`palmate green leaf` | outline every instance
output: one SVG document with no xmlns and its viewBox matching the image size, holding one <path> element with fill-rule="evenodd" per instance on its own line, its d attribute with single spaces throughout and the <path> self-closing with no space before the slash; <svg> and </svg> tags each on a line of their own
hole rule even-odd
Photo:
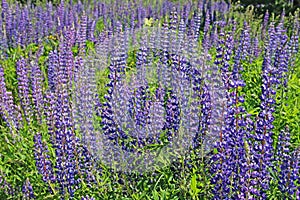
<svg viewBox="0 0 300 200">
<path fill-rule="evenodd" d="M 152 196 L 154 200 L 160 200 L 158 192 L 155 190 L 152 191 Z M 148 199 L 151 199 L 149 196 Z"/>
<path fill-rule="evenodd" d="M 197 174 L 194 174 L 191 179 L 191 181 L 190 185 L 192 192 L 191 190 L 192 194 L 192 195 L 194 198 L 198 196 L 198 194 L 200 191 L 197 187 Z"/>
<path fill-rule="evenodd" d="M 260 109 L 261 108 L 257 107 L 249 111 L 248 112 L 248 113 L 255 116 L 259 114 Z"/>
<path fill-rule="evenodd" d="M 96 23 L 95 33 L 96 32 L 98 34 L 102 32 L 105 28 L 104 20 L 103 17 L 100 17 Z"/>
</svg>

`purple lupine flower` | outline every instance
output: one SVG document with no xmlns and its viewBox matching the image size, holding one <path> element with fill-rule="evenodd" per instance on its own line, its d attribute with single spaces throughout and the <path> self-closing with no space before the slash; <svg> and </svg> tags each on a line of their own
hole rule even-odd
<svg viewBox="0 0 300 200">
<path fill-rule="evenodd" d="M 76 188 L 75 186 L 78 184 L 75 178 L 76 174 L 78 173 L 78 169 L 76 169 L 76 141 L 74 129 L 74 122 L 71 110 L 71 98 L 69 93 L 70 89 L 70 83 L 68 77 L 68 72 L 66 69 L 67 63 L 65 50 L 67 45 L 66 41 L 62 41 L 60 45 L 58 56 L 59 63 L 57 72 L 57 76 L 55 88 L 54 118 L 55 133 L 54 136 L 54 145 L 56 156 L 56 169 L 57 181 L 60 187 L 60 193 L 64 196 L 67 194 L 72 197 L 74 196 L 74 191 Z"/>
<path fill-rule="evenodd" d="M 281 84 L 283 87 L 287 87 L 287 79 L 289 68 L 288 66 L 289 62 L 288 47 L 284 44 L 286 44 L 288 38 L 286 34 L 283 33 L 282 35 L 279 35 L 280 40 L 280 44 L 276 50 L 274 61 L 274 66 L 275 70 L 273 72 L 278 80 L 276 87 L 280 87 Z"/>
<path fill-rule="evenodd" d="M 81 200 L 95 200 L 95 198 L 94 197 L 90 197 L 87 195 L 82 197 L 81 196 Z"/>
<path fill-rule="evenodd" d="M 113 118 L 112 101 L 111 103 L 112 97 L 112 95 L 117 86 L 118 82 L 121 78 L 120 73 L 121 72 L 119 64 L 122 63 L 121 57 L 118 57 L 116 53 L 115 53 L 111 59 L 111 63 L 109 67 L 110 73 L 108 77 L 111 81 L 107 84 L 108 90 L 108 94 L 103 97 L 107 100 L 106 101 L 103 105 L 102 110 L 102 120 L 101 122 L 103 126 L 102 131 L 103 129 L 103 134 L 107 136 L 109 140 L 110 139 L 113 140 L 117 139 L 118 135 L 116 124 Z"/>
<path fill-rule="evenodd" d="M 273 124 L 274 118 L 272 113 L 275 111 L 274 106 L 275 103 L 274 96 L 277 92 L 271 88 L 278 82 L 273 72 L 274 68 L 272 65 L 270 57 L 270 51 L 271 50 L 267 49 L 263 64 L 262 79 L 262 90 L 260 112 L 257 120 L 254 138 L 255 141 L 253 145 L 253 161 L 257 164 L 253 164 L 251 178 L 258 180 L 254 188 L 260 192 L 254 195 L 260 195 L 264 199 L 266 199 L 266 195 L 265 191 L 269 188 L 270 173 L 267 168 L 270 164 L 273 152 L 272 141 L 272 136 L 273 134 L 272 129 L 274 128 Z"/>
<path fill-rule="evenodd" d="M 84 55 L 85 53 L 86 44 L 84 43 L 86 43 L 87 35 L 87 22 L 88 18 L 85 13 L 83 13 L 80 19 L 80 26 L 79 31 L 76 35 L 76 40 L 79 46 L 79 52 Z"/>
<path fill-rule="evenodd" d="M 256 37 L 252 39 L 252 59 L 254 59 L 258 58 L 258 57 L 260 54 L 259 41 L 257 37 Z"/>
<path fill-rule="evenodd" d="M 45 22 L 45 26 L 47 27 L 47 31 L 49 35 L 52 34 L 53 34 L 54 30 L 54 23 L 55 23 L 52 17 L 53 11 L 53 7 L 51 2 L 47 2 L 46 5 L 45 20 L 44 18 Z"/>
<path fill-rule="evenodd" d="M 46 143 L 42 141 L 42 135 L 39 133 L 37 133 L 34 137 L 34 146 L 35 144 L 34 150 L 34 154 L 36 162 L 36 165 L 37 169 L 42 176 L 42 179 L 45 183 L 50 184 L 55 182 L 56 180 L 53 169 L 51 159 L 50 161 L 49 151 Z"/>
<path fill-rule="evenodd" d="M 180 109 L 178 100 L 175 94 L 170 91 L 170 96 L 167 101 L 166 106 L 166 118 L 165 123 L 163 129 L 167 131 L 167 136 L 169 141 L 173 140 L 172 139 L 177 133 L 179 129 L 180 121 Z"/>
<path fill-rule="evenodd" d="M 9 184 L 5 178 L 5 173 L 4 175 L 1 171 L 0 180 L 0 189 L 5 193 L 3 194 L 13 196 L 15 193 L 15 189 L 11 186 L 13 185 Z"/>
<path fill-rule="evenodd" d="M 85 183 L 89 185 L 90 186 L 94 183 L 96 183 L 95 175 L 94 174 L 96 166 L 95 167 L 95 162 L 94 157 L 92 154 L 85 145 L 80 144 L 79 140 L 78 138 L 76 143 L 78 155 L 77 153 L 77 155 L 79 171 L 78 173 L 83 180 L 84 178 Z M 77 184 L 81 181 L 83 181 L 79 178 L 76 180 Z"/>
<path fill-rule="evenodd" d="M 181 19 L 179 25 L 178 30 L 177 51 L 175 53 L 178 55 L 182 54 L 184 49 L 183 47 L 185 46 L 184 42 L 184 38 L 186 29 L 186 26 L 183 19 Z"/>
<path fill-rule="evenodd" d="M 194 25 L 194 27 L 192 27 L 194 30 L 194 35 L 196 40 L 198 41 L 199 39 L 200 30 L 201 22 L 201 13 L 202 12 L 198 11 L 195 13 L 194 22 L 195 20 Z"/>
<path fill-rule="evenodd" d="M 65 8 L 64 1 L 61 1 L 56 10 L 56 14 L 55 17 L 56 15 L 57 25 L 57 32 L 60 33 L 64 30 L 63 29 L 65 23 L 64 16 L 65 12 Z"/>
<path fill-rule="evenodd" d="M 21 11 L 20 15 L 20 19 L 18 25 L 17 35 L 16 42 L 18 46 L 24 47 L 25 45 L 26 31 L 25 33 L 26 29 L 26 20 L 24 14 L 25 13 Z"/>
<path fill-rule="evenodd" d="M 43 80 L 42 73 L 40 68 L 36 62 L 33 62 L 31 72 L 31 84 L 32 98 L 33 104 L 35 108 L 35 114 L 38 121 L 41 122 L 43 110 L 43 92 L 42 94 Z"/>
<path fill-rule="evenodd" d="M 154 136 L 154 140 L 157 142 L 159 141 L 161 132 L 164 126 L 165 116 L 164 99 L 165 95 L 165 91 L 162 87 L 158 87 L 156 90 L 155 95 L 155 101 L 151 103 L 149 114 L 150 118 L 149 120 L 151 124 L 150 129 Z"/>
<path fill-rule="evenodd" d="M 26 8 L 28 7 L 24 8 L 24 16 L 26 23 L 25 21 L 26 25 L 26 39 L 25 43 L 26 45 L 31 43 L 32 41 L 33 43 L 33 37 L 32 35 L 34 31 L 33 32 L 32 18 L 30 16 L 30 12 L 28 8 Z"/>
<path fill-rule="evenodd" d="M 278 43 L 279 38 L 276 32 L 274 22 L 272 22 L 269 27 L 268 32 L 268 37 L 269 37 L 267 41 L 266 40 L 266 44 L 268 47 L 268 53 L 270 56 L 271 59 L 274 55 L 276 51 Z"/>
<path fill-rule="evenodd" d="M 17 122 L 15 118 L 14 120 L 14 116 L 13 111 L 14 107 L 13 100 L 11 105 L 9 98 L 11 96 L 12 98 L 12 95 L 9 95 L 9 94 L 6 88 L 4 73 L 2 66 L 0 66 L 0 104 L 0 115 L 2 118 L 6 123 L 10 129 L 12 129 L 17 128 L 16 124 Z"/>
<path fill-rule="evenodd" d="M 146 125 L 147 117 L 146 113 L 147 111 L 147 105 L 149 97 L 149 90 L 148 86 L 141 86 L 137 88 L 135 92 L 135 97 L 133 98 L 134 110 L 134 116 L 136 123 L 137 127 L 138 126 L 144 127 Z"/>
<path fill-rule="evenodd" d="M 217 44 L 218 38 L 218 32 L 217 34 L 218 30 L 218 22 L 214 22 L 213 25 L 212 30 L 210 36 L 211 45 L 214 46 Z"/>
<path fill-rule="evenodd" d="M 243 30 L 240 36 L 239 43 L 239 45 L 236 51 L 234 67 L 234 70 L 243 70 L 240 65 L 241 65 L 241 61 L 244 60 L 250 56 L 250 52 L 249 52 L 251 48 L 250 49 L 250 44 L 249 27 L 247 23 L 245 21 L 244 23 Z M 235 76 L 236 73 L 237 75 L 236 71 L 233 71 Z"/>
<path fill-rule="evenodd" d="M 32 114 L 31 103 L 30 105 L 29 88 L 29 69 L 26 60 L 23 58 L 22 58 L 16 63 L 17 73 L 18 87 L 18 91 L 21 107 L 22 105 L 23 112 L 27 123 L 30 123 Z"/>
<path fill-rule="evenodd" d="M 48 90 L 45 92 L 44 101 L 44 116 L 46 117 L 46 121 L 47 125 L 48 133 L 50 136 L 50 142 L 54 145 L 56 144 L 55 139 L 55 112 L 56 96 L 52 90 Z"/>
<path fill-rule="evenodd" d="M 5 33 L 4 37 L 6 37 L 7 42 L 7 46 L 10 47 L 12 46 L 12 40 L 13 42 L 12 37 L 13 37 L 12 32 L 13 27 L 12 10 L 10 8 L 6 8 L 8 9 L 6 10 L 4 16 L 5 14 L 5 18 L 3 18 L 5 21 Z"/>
<path fill-rule="evenodd" d="M 74 11 L 72 6 L 71 5 L 66 16 L 66 27 L 70 28 L 71 27 L 73 26 L 74 20 L 74 12 L 73 14 Z"/>
<path fill-rule="evenodd" d="M 249 195 L 247 191 L 249 186 L 245 183 L 248 183 L 250 166 L 249 161 L 249 154 L 244 147 L 247 141 L 245 141 L 247 133 L 247 121 L 242 115 L 246 111 L 240 104 L 244 103 L 244 98 L 238 94 L 238 88 L 246 85 L 241 78 L 240 73 L 242 69 L 240 62 L 240 55 L 243 47 L 244 49 L 243 32 L 242 34 L 231 75 L 228 75 L 228 69 L 225 64 L 230 60 L 231 50 L 224 49 L 222 39 L 220 38 L 217 50 L 217 58 L 215 62 L 217 66 L 224 66 L 221 68 L 224 85 L 227 90 L 226 99 L 227 97 L 227 105 L 222 112 L 222 116 L 225 124 L 221 126 L 220 137 L 220 141 L 216 143 L 216 147 L 219 152 L 212 157 L 212 166 L 211 171 L 214 175 L 211 181 L 214 185 L 213 193 L 214 195 L 214 199 L 230 198 L 237 199 L 237 198 L 242 199 L 249 197 Z M 231 36 L 227 36 L 225 44 L 231 40 Z M 227 50 L 230 55 L 225 55 Z M 223 37 L 224 33 L 219 35 Z"/>
<path fill-rule="evenodd" d="M 74 98 L 75 102 L 75 107 L 72 109 L 76 109 L 74 116 L 76 119 L 79 126 L 78 129 L 80 129 L 82 133 L 83 138 L 83 142 L 88 145 L 94 153 L 96 150 L 96 142 L 93 124 L 94 110 L 95 105 L 96 107 L 97 95 L 95 72 L 97 64 L 92 62 L 88 59 L 84 64 L 79 57 L 75 60 L 75 64 L 77 67 L 77 74 L 75 84 L 76 89 L 76 93 Z"/>
<path fill-rule="evenodd" d="M 90 18 L 88 18 L 87 27 L 87 37 L 86 39 L 90 41 L 94 41 L 94 36 L 96 21 Z"/>
<path fill-rule="evenodd" d="M 66 194 L 65 193 L 66 188 L 70 196 L 74 195 L 73 187 L 75 183 L 75 176 L 77 172 L 75 168 L 75 138 L 73 127 L 70 114 L 71 113 L 69 105 L 69 101 L 66 93 L 61 94 L 63 95 L 58 95 L 55 114 L 56 114 L 55 118 L 56 130 L 55 146 L 57 162 L 56 161 L 57 176 L 57 180 L 60 185 L 60 190 L 62 194 Z"/>
<path fill-rule="evenodd" d="M 73 79 L 74 79 L 74 71 L 75 69 L 73 51 L 72 53 L 72 48 L 75 42 L 75 32 L 73 28 L 67 29 L 69 30 L 64 31 L 64 44 L 65 44 L 62 50 L 64 54 L 66 63 L 66 69 L 67 73 L 68 81 L 71 87 Z"/>
<path fill-rule="evenodd" d="M 205 19 L 204 30 L 203 34 L 202 47 L 206 50 L 208 50 L 210 47 L 209 37 L 210 23 L 210 17 L 209 10 L 207 10 L 206 13 Z"/>
<path fill-rule="evenodd" d="M 40 43 L 42 38 L 43 38 L 43 28 L 42 15 L 43 11 L 42 7 L 38 6 L 36 9 L 36 16 L 37 20 L 36 18 L 35 29 L 35 40 L 34 42 L 38 44 Z"/>
<path fill-rule="evenodd" d="M 177 13 L 175 8 L 174 7 L 170 14 L 170 33 L 169 31 L 170 36 L 169 37 L 171 46 L 170 51 L 173 53 L 175 53 L 177 49 L 176 44 L 176 39 L 177 33 L 176 35 L 178 23 L 178 18 Z"/>
<path fill-rule="evenodd" d="M 147 63 L 148 49 L 145 36 L 143 35 L 146 33 L 142 33 L 142 38 L 141 36 L 139 51 L 137 53 L 137 58 L 136 56 L 137 61 L 136 62 L 137 74 L 138 77 L 137 78 L 140 83 L 140 84 L 144 85 L 145 83 L 146 77 Z"/>
<path fill-rule="evenodd" d="M 297 53 L 298 55 L 299 47 L 299 24 L 298 17 L 299 19 L 299 15 L 297 12 L 297 15 L 295 17 L 295 21 L 294 21 L 292 34 L 288 43 L 288 49 L 289 65 L 291 66 L 295 66 L 294 64 Z M 291 72 L 294 72 L 294 67 L 292 67 Z"/>
<path fill-rule="evenodd" d="M 168 65 L 168 61 L 169 43 L 169 28 L 167 23 L 165 22 L 163 26 L 163 33 L 161 36 L 161 41 L 160 39 L 162 51 L 161 59 L 162 63 L 161 64 L 162 66 L 157 68 L 158 80 L 164 85 L 168 87 L 168 84 L 169 86 L 171 80 L 170 73 L 170 68 L 166 65 Z"/>
<path fill-rule="evenodd" d="M 291 196 L 295 194 L 297 190 L 297 187 L 295 183 L 297 180 L 299 176 L 299 162 L 298 157 L 299 152 L 296 151 L 292 152 L 290 150 L 290 136 L 288 128 L 285 129 L 287 130 L 281 131 L 281 132 L 278 138 L 277 150 L 276 155 L 277 163 L 278 161 L 280 165 L 279 176 L 279 181 L 278 186 L 281 192 L 287 197 Z"/>
<path fill-rule="evenodd" d="M 1 18 L 5 20 L 6 16 L 6 12 L 8 11 L 9 7 L 9 6 L 6 0 L 2 0 L 1 6 L 2 10 L 1 16 L 3 17 Z"/>
<path fill-rule="evenodd" d="M 201 104 L 196 107 L 200 108 L 201 116 L 199 120 L 199 125 L 198 130 L 195 131 L 194 146 L 194 148 L 196 148 L 203 144 L 203 140 L 207 133 L 211 114 L 211 95 L 209 90 L 209 86 L 205 83 L 204 82 L 202 86 L 198 85 L 194 88 L 195 93 L 199 92 L 198 95 L 194 96 L 193 98 L 199 99 L 199 103 Z M 197 41 L 197 39 L 195 39 L 193 43 Z M 210 76 L 205 78 L 210 79 Z M 194 114 L 198 113 L 196 111 Z M 204 72 L 203 72 L 201 73 L 206 73 Z M 201 81 L 201 79 L 198 80 Z"/>
<path fill-rule="evenodd" d="M 33 189 L 30 182 L 28 178 L 27 178 L 23 186 L 22 187 L 23 196 L 26 200 L 29 199 L 35 199 L 35 198 L 34 194 Z"/>
<path fill-rule="evenodd" d="M 264 16 L 264 18 L 262 26 L 261 39 L 264 40 L 265 38 L 266 33 L 269 19 L 269 14 L 268 10 L 267 10 Z"/>
<path fill-rule="evenodd" d="M 57 51 L 52 51 L 49 53 L 48 64 L 48 84 L 49 88 L 51 91 L 55 91 L 56 87 L 56 85 L 58 82 L 57 78 L 58 72 L 59 62 L 58 55 Z"/>
<path fill-rule="evenodd" d="M 75 158 L 74 151 L 75 153 L 74 145 L 75 147 L 74 140 L 74 134 L 70 123 L 71 121 L 69 116 L 70 112 L 68 108 L 68 101 L 63 95 L 59 95 L 57 99 L 56 109 L 55 114 L 56 114 L 55 119 L 56 130 L 55 135 L 56 135 L 55 139 L 56 167 L 55 165 L 56 170 L 57 180 L 60 186 L 60 193 L 65 196 L 66 190 L 70 196 L 73 196 L 74 194 L 75 174 L 76 176 L 77 171 L 75 168 Z"/>
</svg>

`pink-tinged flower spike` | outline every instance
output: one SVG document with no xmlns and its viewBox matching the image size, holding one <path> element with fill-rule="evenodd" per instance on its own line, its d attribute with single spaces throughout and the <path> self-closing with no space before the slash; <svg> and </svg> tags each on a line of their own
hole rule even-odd
<svg viewBox="0 0 300 200">
<path fill-rule="evenodd" d="M 21 58 L 16 64 L 17 71 L 18 89 L 18 93 L 20 101 L 21 107 L 22 107 L 23 113 L 28 124 L 29 123 L 30 123 L 32 115 L 32 107 L 30 102 L 29 91 L 29 67 L 26 60 L 23 58 Z"/>
</svg>

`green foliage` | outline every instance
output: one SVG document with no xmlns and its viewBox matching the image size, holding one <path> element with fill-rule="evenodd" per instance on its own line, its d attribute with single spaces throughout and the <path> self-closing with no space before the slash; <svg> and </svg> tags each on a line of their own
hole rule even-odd
<svg viewBox="0 0 300 200">
<path fill-rule="evenodd" d="M 179 199 L 177 200 L 194 199 L 211 199 L 210 188 L 211 190 L 210 180 L 211 176 L 208 170 L 209 166 L 202 152 L 191 151 L 190 154 L 177 159 L 171 165 L 158 170 L 152 173 L 138 174 L 126 174 L 113 171 L 101 163 L 98 163 L 101 170 L 95 170 L 96 183 L 89 186 L 82 182 L 81 188 L 76 191 L 76 199 L 83 195 L 88 194 L 96 199 L 112 199 L 121 200 L 130 199 L 140 200 L 145 199 L 164 200 Z M 52 189 L 53 195 L 49 193 L 47 184 L 42 181 L 41 176 L 36 170 L 33 149 L 33 136 L 38 132 L 42 133 L 44 142 L 49 143 L 49 138 L 46 125 L 37 125 L 36 121 L 19 132 L 11 134 L 8 128 L 0 120 L 0 175 L 5 174 L 6 181 L 15 188 L 16 194 L 12 199 L 22 199 L 21 188 L 26 179 L 29 179 L 34 189 L 35 195 L 40 199 L 59 199 L 59 195 L 56 190 L 57 185 L 52 185 Z M 282 87 L 277 89 L 277 105 L 275 115 L 274 146 L 277 142 L 277 137 L 280 130 L 288 124 L 291 134 L 291 138 L 292 148 L 300 147 L 300 54 L 296 56 L 296 64 L 291 69 L 292 73 L 288 74 L 288 84 L 287 88 Z M 242 73 L 243 80 L 245 80 L 246 86 L 238 92 L 245 95 L 245 109 L 255 118 L 258 114 L 260 110 L 261 78 L 261 70 L 263 57 L 259 57 L 251 62 L 245 60 L 242 64 L 244 69 Z M 40 46 L 34 44 L 30 44 L 24 49 L 18 48 L 10 49 L 6 52 L 9 57 L 0 60 L 0 65 L 4 67 L 6 85 L 7 89 L 12 92 L 16 102 L 19 102 L 17 88 L 18 86 L 15 66 L 18 59 L 22 56 L 26 58 L 34 55 Z M 39 61 L 45 80 L 44 91 L 47 87 L 47 60 L 49 52 L 58 47 L 59 42 L 56 36 L 45 37 L 42 45 L 44 52 Z M 107 92 L 107 88 L 109 69 L 96 70 L 97 88 L 100 99 L 104 101 L 104 96 Z M 249 7 L 245 16 L 236 12 L 232 11 L 231 15 L 238 19 L 238 29 L 241 28 L 244 20 L 253 21 L 251 24 L 253 31 L 259 28 L 260 19 L 256 20 L 252 11 Z M 132 48 L 128 53 L 127 65 L 125 72 L 128 83 L 136 72 L 136 54 L 137 50 Z M 278 182 L 274 181 L 271 185 L 268 195 L 271 199 L 284 199 L 277 188 Z M 147 77 L 150 87 L 150 92 L 153 96 L 155 90 L 158 86 L 155 74 L 151 77 Z M 105 25 L 102 17 L 97 21 L 95 33 L 98 34 L 105 30 Z M 146 27 L 160 26 L 165 19 L 153 21 L 151 17 L 146 23 Z M 95 48 L 94 43 L 87 41 L 87 52 L 94 52 Z M 55 154 L 54 149 L 49 145 L 50 153 L 52 161 L 55 162 L 54 156 Z M 0 199 L 9 199 L 9 197 L 2 191 L 0 191 Z M 209 52 L 214 59 L 216 54 L 216 49 L 211 49 Z M 156 68 L 159 61 L 156 57 L 151 67 Z M 78 55 L 78 46 L 72 48 L 74 55 Z M 272 176 L 276 178 L 277 174 L 272 171 Z M 188 168 L 185 163 L 187 160 L 190 165 Z M 200 42 L 204 34 L 200 33 Z M 244 148 L 249 148 L 246 143 Z M 216 148 L 212 153 L 217 153 Z"/>
</svg>

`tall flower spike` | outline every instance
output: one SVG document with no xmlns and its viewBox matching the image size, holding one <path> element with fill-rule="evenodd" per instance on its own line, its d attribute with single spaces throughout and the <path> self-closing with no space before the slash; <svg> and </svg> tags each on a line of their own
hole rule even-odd
<svg viewBox="0 0 300 200">
<path fill-rule="evenodd" d="M 32 115 L 32 110 L 30 102 L 29 91 L 29 70 L 28 65 L 25 59 L 23 58 L 22 58 L 16 63 L 17 73 L 18 87 L 18 91 L 21 107 L 22 105 L 23 112 L 27 123 L 30 123 Z"/>
<path fill-rule="evenodd" d="M 204 30 L 202 44 L 202 48 L 206 50 L 205 51 L 209 49 L 210 45 L 209 38 L 210 22 L 210 17 L 209 10 L 206 11 L 205 19 Z"/>
<path fill-rule="evenodd" d="M 48 134 L 50 135 L 50 140 L 53 146 L 54 145 L 56 144 L 55 139 L 55 116 L 56 96 L 53 91 L 49 90 L 48 89 L 45 93 L 44 98 L 44 116 L 46 117 L 46 121 L 48 130 Z"/>
<path fill-rule="evenodd" d="M 214 175 L 212 182 L 214 185 L 213 194 L 214 192 L 214 199 L 220 199 L 228 197 L 234 199 L 243 199 L 249 197 L 249 195 L 244 193 L 247 189 L 246 182 L 250 178 L 246 176 L 249 171 L 250 164 L 247 163 L 247 153 L 244 147 L 246 143 L 245 138 L 247 134 L 246 120 L 242 115 L 246 111 L 240 104 L 244 102 L 244 98 L 238 94 L 238 88 L 245 86 L 245 85 L 240 76 L 240 73 L 242 68 L 240 62 L 241 57 L 240 56 L 242 50 L 244 47 L 243 32 L 241 38 L 235 59 L 235 62 L 230 77 L 226 64 L 230 58 L 231 52 L 227 56 L 226 51 L 231 48 L 225 49 L 220 38 L 217 50 L 217 59 L 215 62 L 216 65 L 224 65 L 221 69 L 224 84 L 227 90 L 226 99 L 227 97 L 227 105 L 223 105 L 224 110 L 220 112 L 225 124 L 221 124 L 220 136 L 220 140 L 216 145 L 218 152 L 212 158 L 213 165 L 211 171 Z M 231 41 L 231 37 L 227 36 L 225 44 L 226 48 L 227 42 Z M 222 38 L 223 34 L 220 34 Z"/>
<path fill-rule="evenodd" d="M 287 198 L 295 194 L 297 190 L 296 182 L 299 176 L 299 160 L 298 155 L 300 153 L 295 150 L 292 153 L 290 150 L 290 136 L 288 128 L 285 129 L 285 130 L 281 132 L 278 138 L 277 150 L 276 155 L 277 161 L 280 165 L 279 180 L 278 186 L 281 192 L 284 194 L 285 198 Z"/>
<path fill-rule="evenodd" d="M 73 51 L 72 53 L 72 48 L 74 44 L 75 40 L 75 32 L 73 28 L 68 28 L 68 29 L 64 31 L 64 39 L 65 47 L 64 51 L 66 58 L 65 57 L 66 63 L 66 65 L 67 77 L 71 88 L 74 78 L 74 73 L 75 69 Z"/>
<path fill-rule="evenodd" d="M 162 52 L 161 59 L 161 66 L 158 66 L 158 73 L 157 71 L 158 76 L 158 80 L 164 85 L 168 87 L 168 86 L 170 82 L 170 70 L 168 66 L 168 62 L 169 44 L 169 27 L 167 23 L 165 22 L 163 25 L 163 34 L 162 34 L 160 39 Z"/>
<path fill-rule="evenodd" d="M 40 68 L 36 62 L 34 62 L 32 63 L 31 76 L 31 84 L 32 96 L 33 104 L 35 107 L 35 115 L 38 121 L 41 123 L 42 116 L 43 110 L 43 99 L 42 88 L 43 86 L 42 73 L 40 69 Z"/>
<path fill-rule="evenodd" d="M 33 199 L 35 198 L 34 194 L 33 189 L 30 182 L 28 178 L 27 178 L 22 188 L 23 196 L 26 200 Z"/>
<path fill-rule="evenodd" d="M 86 43 L 87 35 L 87 22 L 88 18 L 85 13 L 86 12 L 84 12 L 81 17 L 80 20 L 80 27 L 79 31 L 76 36 L 77 36 L 76 39 L 79 46 L 79 50 L 80 54 L 84 55 L 85 53 L 86 44 L 84 43 Z"/>
<path fill-rule="evenodd" d="M 261 39 L 264 40 L 265 40 L 267 29 L 268 24 L 269 20 L 269 14 L 268 10 L 267 10 L 264 16 L 264 18 L 262 26 Z"/>
<path fill-rule="evenodd" d="M 0 180 L 0 188 L 2 192 L 4 192 L 5 195 L 8 195 L 13 196 L 15 194 L 15 190 L 14 189 L 11 185 L 11 184 L 8 183 L 5 177 L 5 173 L 4 175 L 1 171 Z"/>
<path fill-rule="evenodd" d="M 275 76 L 274 69 L 272 65 L 270 54 L 271 49 L 270 47 L 266 49 L 265 57 L 262 68 L 262 87 L 261 104 L 260 106 L 261 110 L 258 117 L 254 137 L 255 141 L 253 145 L 254 163 L 255 163 L 252 168 L 253 169 L 252 178 L 258 180 L 256 185 L 254 188 L 260 192 L 255 194 L 260 196 L 264 199 L 266 199 L 266 192 L 269 188 L 270 173 L 267 168 L 271 163 L 271 159 L 273 155 L 272 138 L 273 133 L 272 130 L 274 127 L 273 122 L 274 120 L 273 113 L 275 110 L 274 106 L 276 102 L 274 99 L 276 92 L 273 88 L 276 83 L 278 82 Z"/>
<path fill-rule="evenodd" d="M 49 184 L 54 183 L 56 179 L 55 178 L 54 172 L 52 166 L 51 159 L 50 161 L 49 151 L 47 146 L 48 145 L 42 142 L 42 137 L 40 133 L 37 133 L 34 137 L 34 154 L 36 162 L 36 166 L 38 171 L 42 176 L 42 179 L 45 183 Z M 50 184 L 49 186 L 50 189 Z"/>
<path fill-rule="evenodd" d="M 59 72 L 59 60 L 57 51 L 52 51 L 49 53 L 48 64 L 48 83 L 49 89 L 54 92 L 57 86 L 58 81 L 57 77 Z"/>
<path fill-rule="evenodd" d="M 176 51 L 176 41 L 175 43 L 177 36 L 177 32 L 176 34 L 177 30 L 178 22 L 178 18 L 176 10 L 176 8 L 173 8 L 170 14 L 170 38 L 169 36 L 171 46 L 170 51 L 171 53 L 175 53 Z"/>
<path fill-rule="evenodd" d="M 11 103 L 10 99 L 10 95 L 12 97 L 7 90 L 6 87 L 4 75 L 4 71 L 1 65 L 0 67 L 0 115 L 1 117 L 11 130 L 17 128 L 17 120 L 14 115 L 13 111 L 14 107 L 13 100 Z"/>
</svg>

